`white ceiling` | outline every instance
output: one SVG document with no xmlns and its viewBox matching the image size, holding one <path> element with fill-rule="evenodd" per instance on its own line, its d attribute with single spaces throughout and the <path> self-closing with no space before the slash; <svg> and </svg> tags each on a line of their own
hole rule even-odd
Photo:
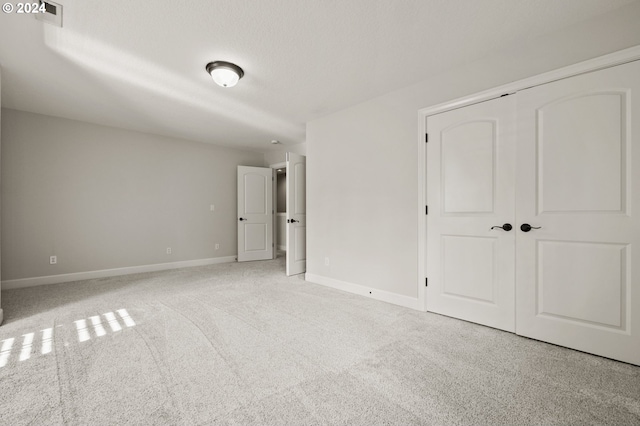
<svg viewBox="0 0 640 426">
<path fill-rule="evenodd" d="M 265 151 L 276 148 L 269 141 L 279 139 L 285 146 L 305 141 L 305 122 L 419 81 L 495 52 L 628 4 L 636 0 L 206 0 L 156 0 L 150 1 L 112 0 L 56 0 L 64 5 L 62 29 L 43 23 L 28 15 L 0 14 L 0 65 L 2 69 L 2 106 L 5 107 L 199 141 Z M 245 76 L 234 89 L 217 87 L 205 71 L 206 63 L 216 60 L 232 61 L 244 69 Z"/>
</svg>

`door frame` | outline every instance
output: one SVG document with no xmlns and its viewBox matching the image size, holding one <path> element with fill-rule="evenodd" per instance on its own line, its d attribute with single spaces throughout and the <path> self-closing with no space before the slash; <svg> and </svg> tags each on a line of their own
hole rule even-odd
<svg viewBox="0 0 640 426">
<path fill-rule="evenodd" d="M 426 120 L 428 116 L 478 103 L 532 87 L 590 72 L 612 67 L 640 59 L 640 45 L 581 62 L 548 72 L 479 92 L 429 107 L 418 110 L 418 198 L 417 214 L 418 226 L 418 308 L 426 312 L 426 291 L 425 286 L 426 268 L 427 221 L 425 210 L 427 204 L 426 181 Z"/>
</svg>

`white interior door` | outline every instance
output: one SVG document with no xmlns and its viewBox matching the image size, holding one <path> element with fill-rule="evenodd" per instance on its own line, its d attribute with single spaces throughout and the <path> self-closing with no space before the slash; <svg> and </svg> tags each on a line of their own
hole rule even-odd
<svg viewBox="0 0 640 426">
<path fill-rule="evenodd" d="M 515 328 L 514 300 L 515 296 L 514 271 L 514 231 L 495 227 L 514 223 L 514 216 L 515 108 L 514 96 L 508 96 L 428 117 L 427 124 L 429 139 L 427 146 L 427 198 L 429 211 L 427 217 L 427 310 L 513 332 Z"/>
<path fill-rule="evenodd" d="M 286 238 L 287 242 L 286 255 L 286 274 L 289 276 L 306 272 L 306 157 L 293 153 L 287 153 L 286 170 L 286 200 L 287 222 Z"/>
<path fill-rule="evenodd" d="M 517 238 L 517 334 L 640 365 L 640 153 L 640 61 L 543 85 L 519 92 L 517 96 L 518 111 Z M 524 223 L 540 228 L 524 232 L 519 229 Z"/>
<path fill-rule="evenodd" d="M 237 174 L 238 190 L 238 262 L 273 259 L 273 169 L 269 168 L 238 166 Z"/>
</svg>

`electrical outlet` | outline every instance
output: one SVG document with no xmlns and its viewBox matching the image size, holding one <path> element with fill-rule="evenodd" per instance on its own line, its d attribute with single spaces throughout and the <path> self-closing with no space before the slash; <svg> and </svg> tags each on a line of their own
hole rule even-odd
<svg viewBox="0 0 640 426">
<path fill-rule="evenodd" d="M 217 242 L 215 245 L 215 250 L 217 250 L 221 247 L 220 246 Z"/>
<path fill-rule="evenodd" d="M 330 261 L 328 257 L 325 257 L 325 266 L 329 266 L 330 265 Z"/>
<path fill-rule="evenodd" d="M 210 207 L 210 211 L 214 211 L 215 209 L 215 208 L 214 204 L 211 204 Z"/>
<path fill-rule="evenodd" d="M 57 264 L 57 256 L 50 256 L 50 264 L 52 265 Z"/>
<path fill-rule="evenodd" d="M 172 254 L 172 250 L 169 246 L 166 250 L 166 254 L 168 255 Z"/>
</svg>

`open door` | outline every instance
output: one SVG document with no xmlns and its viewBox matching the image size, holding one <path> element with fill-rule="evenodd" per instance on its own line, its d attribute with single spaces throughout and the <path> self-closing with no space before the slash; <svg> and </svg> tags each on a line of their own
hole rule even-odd
<svg viewBox="0 0 640 426">
<path fill-rule="evenodd" d="M 242 166 L 238 166 L 237 174 L 238 192 L 238 262 L 273 259 L 273 191 L 272 187 L 273 177 L 273 169 L 269 168 Z"/>
<path fill-rule="evenodd" d="M 286 162 L 286 171 L 287 175 L 286 184 L 286 195 L 287 225 L 286 236 L 287 240 L 286 263 L 286 272 L 287 276 L 298 274 L 306 272 L 306 157 L 292 153 L 287 153 Z"/>
</svg>

